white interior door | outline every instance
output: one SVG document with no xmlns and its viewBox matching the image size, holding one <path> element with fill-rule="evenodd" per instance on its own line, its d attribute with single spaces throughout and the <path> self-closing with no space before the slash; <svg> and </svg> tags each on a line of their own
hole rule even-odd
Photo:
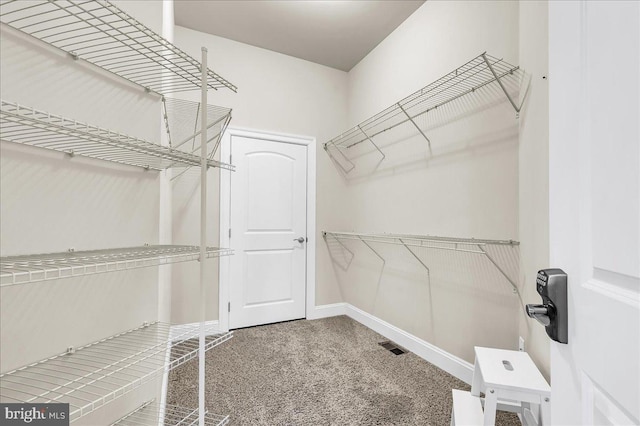
<svg viewBox="0 0 640 426">
<path fill-rule="evenodd" d="M 568 273 L 569 295 L 569 341 L 567 345 L 551 342 L 552 423 L 559 425 L 607 425 L 640 424 L 640 209 L 640 142 L 640 2 L 570 2 L 549 2 L 550 166 L 550 222 L 551 266 L 564 269 Z"/>
<path fill-rule="evenodd" d="M 235 253 L 230 260 L 230 287 L 229 328 L 237 328 L 294 319 L 305 318 L 307 215 L 307 146 L 249 137 L 235 136 L 231 140 L 231 153 L 236 172 L 231 175 L 231 233 L 230 244 Z"/>
</svg>

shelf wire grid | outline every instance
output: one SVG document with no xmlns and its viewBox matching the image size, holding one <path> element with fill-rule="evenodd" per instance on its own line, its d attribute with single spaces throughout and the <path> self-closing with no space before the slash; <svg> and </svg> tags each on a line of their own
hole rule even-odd
<svg viewBox="0 0 640 426">
<path fill-rule="evenodd" d="M 179 245 L 155 245 L 99 250 L 66 252 L 0 257 L 0 287 L 95 274 L 163 265 L 167 264 L 199 260 L 199 246 Z M 234 254 L 231 249 L 212 247 L 206 247 L 206 258 L 212 258 Z"/>
<path fill-rule="evenodd" d="M 163 98 L 164 119 L 170 147 L 177 149 L 190 155 L 200 155 L 200 134 L 201 106 L 199 102 L 170 98 Z M 207 148 L 207 161 L 215 161 L 214 157 L 218 149 L 223 135 L 232 117 L 232 110 L 226 107 L 207 105 L 207 130 L 206 134 Z M 217 162 L 219 168 L 234 171 L 234 166 L 225 163 Z M 190 166 L 179 173 L 175 178 L 186 172 Z"/>
<path fill-rule="evenodd" d="M 61 402 L 70 404 L 70 421 L 75 421 L 113 400 L 156 378 L 161 374 L 197 357 L 199 352 L 199 343 L 196 331 L 184 329 L 179 334 L 173 333 L 169 324 L 154 322 L 110 337 L 99 341 L 8 372 L 0 375 L 0 401 L 7 403 L 52 403 Z M 214 327 L 208 326 L 205 347 L 205 352 L 232 338 L 232 332 L 216 334 Z"/>
<path fill-rule="evenodd" d="M 347 162 L 352 166 L 356 167 L 350 160 L 349 149 L 366 142 L 371 143 L 381 154 L 384 159 L 384 154 L 375 142 L 376 138 L 384 133 L 401 125 L 406 124 L 410 125 L 426 139 L 430 146 L 431 142 L 426 134 L 427 130 L 424 125 L 426 115 L 434 112 L 448 103 L 469 95 L 490 85 L 497 85 L 518 113 L 521 107 L 513 100 L 517 98 L 525 73 L 517 66 L 510 64 L 503 60 L 483 53 L 458 68 L 403 99 L 363 122 L 325 143 L 324 147 L 330 155 L 335 157 L 335 153 L 339 152 L 337 160 L 340 164 Z M 353 169 L 342 166 L 347 173 Z"/>
<path fill-rule="evenodd" d="M 478 255 L 487 259 L 490 263 L 508 282 L 514 292 L 518 292 L 516 283 L 517 279 L 519 259 L 518 247 L 520 243 L 513 240 L 500 240 L 465 238 L 445 237 L 422 235 L 374 233 L 337 232 L 323 231 L 324 238 L 330 237 L 340 244 L 342 249 L 347 250 L 353 259 L 353 253 L 344 246 L 340 241 L 349 240 L 355 240 L 363 243 L 384 261 L 380 254 L 371 247 L 368 243 L 378 243 L 402 246 L 408 249 L 415 258 L 429 271 L 426 265 L 411 248 L 442 250 Z"/>
<path fill-rule="evenodd" d="M 172 405 L 163 405 L 153 401 L 149 401 L 137 409 L 112 424 L 112 426 L 155 426 L 162 425 L 166 426 L 191 425 L 197 425 L 199 420 L 197 408 L 193 409 Z M 229 424 L 229 416 L 218 415 L 206 412 L 204 422 L 205 426 L 224 426 Z"/>
<path fill-rule="evenodd" d="M 58 151 L 72 156 L 77 155 L 150 169 L 161 170 L 171 167 L 200 167 L 200 156 L 170 147 L 166 147 L 120 133 L 87 124 L 7 101 L 0 100 L 0 139 L 16 143 Z M 218 167 L 230 169 L 229 165 L 208 158 L 207 163 L 209 167 Z"/>
<path fill-rule="evenodd" d="M 30 1 L 14 0 L 1 0 L 0 5 L 0 19 L 3 23 L 68 53 L 75 59 L 82 59 L 127 80 L 159 94 L 199 89 L 201 82 L 201 64 L 196 60 L 114 5 L 104 0 L 73 1 L 67 0 L 34 0 Z M 235 92 L 238 88 L 208 68 L 208 87 L 214 89 L 227 88 Z"/>
</svg>

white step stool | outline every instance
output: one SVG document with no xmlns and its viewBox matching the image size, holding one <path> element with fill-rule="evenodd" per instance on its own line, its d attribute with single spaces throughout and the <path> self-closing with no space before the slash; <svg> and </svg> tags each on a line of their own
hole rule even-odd
<svg viewBox="0 0 640 426">
<path fill-rule="evenodd" d="M 475 359 L 474 372 L 471 393 L 453 390 L 454 402 L 452 413 L 452 425 L 481 425 L 488 426 L 495 425 L 495 417 L 497 409 L 520 412 L 526 421 L 529 417 L 524 411 L 525 407 L 533 414 L 533 418 L 538 425 L 550 426 L 550 387 L 529 356 L 526 352 L 504 350 L 491 348 L 475 347 Z M 485 393 L 484 411 L 481 407 L 481 417 L 478 418 L 478 405 L 480 401 L 480 391 Z"/>
<path fill-rule="evenodd" d="M 469 426 L 482 425 L 483 423 L 484 414 L 480 397 L 474 396 L 469 392 L 455 389 L 452 390 L 453 406 L 451 416 L 451 426 Z"/>
</svg>

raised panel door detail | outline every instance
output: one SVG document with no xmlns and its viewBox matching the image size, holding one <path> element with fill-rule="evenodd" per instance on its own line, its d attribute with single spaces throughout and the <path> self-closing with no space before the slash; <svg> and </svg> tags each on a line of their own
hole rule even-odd
<svg viewBox="0 0 640 426">
<path fill-rule="evenodd" d="M 244 307 L 256 306 L 268 303 L 273 303 L 292 302 L 292 295 L 293 250 L 257 250 L 245 252 L 246 259 L 245 266 L 244 292 L 245 298 L 244 303 Z"/>
<path fill-rule="evenodd" d="M 292 231 L 293 225 L 294 203 L 294 163 L 295 159 L 278 153 L 268 152 L 253 152 L 246 155 L 247 183 L 247 191 L 246 230 L 252 232 L 279 231 Z"/>
</svg>

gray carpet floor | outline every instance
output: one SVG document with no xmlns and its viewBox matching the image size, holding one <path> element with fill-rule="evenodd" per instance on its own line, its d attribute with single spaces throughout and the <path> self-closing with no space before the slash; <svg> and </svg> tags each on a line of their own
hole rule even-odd
<svg viewBox="0 0 640 426">
<path fill-rule="evenodd" d="M 302 320 L 236 330 L 232 339 L 208 352 L 206 356 L 206 408 L 214 413 L 229 414 L 233 425 L 449 425 L 451 406 L 451 388 L 470 389 L 465 383 L 411 353 L 396 355 L 378 345 L 383 337 L 346 316 L 341 316 L 312 321 Z M 169 378 L 167 403 L 197 408 L 198 366 L 196 359 L 172 371 Z M 496 425 L 520 425 L 517 416 L 507 413 L 499 413 Z"/>
</svg>

